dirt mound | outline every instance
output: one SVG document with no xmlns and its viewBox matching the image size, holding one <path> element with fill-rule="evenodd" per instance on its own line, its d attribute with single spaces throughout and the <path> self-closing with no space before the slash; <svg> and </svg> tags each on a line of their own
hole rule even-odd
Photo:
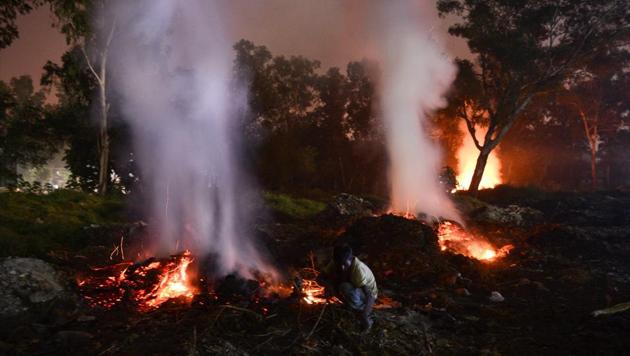
<svg viewBox="0 0 630 356">
<path fill-rule="evenodd" d="M 384 215 L 379 217 L 367 217 L 358 220 L 348 228 L 338 241 L 342 243 L 348 243 L 353 249 L 358 257 L 368 264 L 380 281 L 386 281 L 396 283 L 406 280 L 421 280 L 427 282 L 435 277 L 436 272 L 445 267 L 445 260 L 441 257 L 435 231 L 427 225 L 419 221 L 406 219 L 398 216 L 390 215 Z"/>
</svg>

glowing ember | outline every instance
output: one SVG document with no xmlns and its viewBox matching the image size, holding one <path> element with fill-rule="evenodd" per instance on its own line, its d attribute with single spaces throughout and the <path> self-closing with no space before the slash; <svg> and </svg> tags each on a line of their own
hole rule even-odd
<svg viewBox="0 0 630 356">
<path fill-rule="evenodd" d="M 460 254 L 483 261 L 493 261 L 508 254 L 514 245 L 506 245 L 498 249 L 483 238 L 474 235 L 466 231 L 461 227 L 451 222 L 447 221 L 440 224 L 438 231 L 438 242 L 442 251 L 448 250 Z"/>
<path fill-rule="evenodd" d="M 189 271 L 193 258 L 188 250 L 184 254 L 172 256 L 167 259 L 149 259 L 144 262 L 135 264 L 129 261 L 100 268 L 91 268 L 90 276 L 82 279 L 77 282 L 84 298 L 91 306 L 109 309 L 123 302 L 129 302 L 140 311 L 148 311 L 157 308 L 168 300 L 177 299 L 181 301 L 190 302 L 204 285 L 195 282 Z M 256 295 L 249 301 L 258 304 L 265 299 L 259 298 L 289 298 L 293 296 L 298 297 L 300 302 L 308 304 L 340 303 L 339 299 L 333 297 L 328 300 L 325 296 L 325 288 L 316 282 L 319 272 L 314 267 L 302 269 L 300 275 L 308 277 L 304 279 L 298 277 L 294 285 L 278 283 L 268 275 L 257 275 L 259 288 Z M 209 289 L 208 293 L 216 300 L 219 296 Z"/>
<path fill-rule="evenodd" d="M 326 303 L 327 299 L 325 297 L 325 288 L 317 283 L 315 280 L 303 280 L 302 293 L 304 294 L 303 299 L 307 304 L 317 304 Z"/>
<path fill-rule="evenodd" d="M 409 210 L 405 211 L 397 211 L 391 208 L 389 208 L 386 213 L 387 214 L 389 214 L 399 216 L 405 218 L 405 219 L 416 220 L 416 218 L 417 218 L 415 214 L 410 212 Z"/>
<path fill-rule="evenodd" d="M 457 150 L 458 169 L 457 180 L 459 185 L 458 189 L 467 189 L 472 179 L 479 151 L 475 145 L 473 140 L 468 131 L 465 122 L 461 122 L 460 129 L 466 134 L 462 146 Z M 492 151 L 489 156 L 479 188 L 483 189 L 492 188 L 502 183 L 501 172 L 501 163 L 496 155 L 496 151 Z M 487 129 L 481 128 L 477 130 L 477 137 L 482 143 L 486 133 Z"/>
<path fill-rule="evenodd" d="M 154 309 L 170 299 L 178 298 L 190 301 L 197 292 L 189 277 L 188 267 L 193 261 L 190 251 L 186 251 L 183 255 L 174 256 L 167 260 L 157 260 L 138 265 L 127 262 L 102 268 L 92 268 L 93 275 L 86 279 L 79 281 L 78 284 L 87 302 L 93 306 L 98 306 L 108 309 L 113 307 L 124 299 L 134 302 L 140 310 Z"/>
<path fill-rule="evenodd" d="M 193 299 L 196 289 L 190 284 L 187 272 L 187 268 L 193 261 L 188 251 L 175 267 L 167 269 L 163 274 L 159 285 L 151 292 L 145 295 L 144 298 L 145 304 L 150 307 L 156 307 L 168 300 L 174 298 L 180 298 Z"/>
</svg>

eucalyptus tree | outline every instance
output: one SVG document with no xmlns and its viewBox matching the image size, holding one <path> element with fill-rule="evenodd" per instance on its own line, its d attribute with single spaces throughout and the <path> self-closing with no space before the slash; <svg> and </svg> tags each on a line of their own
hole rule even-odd
<svg viewBox="0 0 630 356">
<path fill-rule="evenodd" d="M 437 9 L 442 16 L 455 15 L 456 21 L 449 29 L 449 34 L 465 39 L 474 59 L 458 59 L 459 74 L 450 96 L 449 104 L 454 115 L 466 122 L 466 126 L 479 152 L 475 169 L 468 191 L 476 192 L 481 181 L 487 160 L 491 152 L 496 148 L 537 95 L 542 95 L 561 89 L 563 84 L 577 71 L 586 66 L 612 46 L 620 47 L 628 44 L 629 36 L 630 8 L 626 0 L 537 0 L 519 1 L 497 0 L 438 0 Z M 480 126 L 487 127 L 486 134 L 479 139 L 476 134 Z"/>
</svg>

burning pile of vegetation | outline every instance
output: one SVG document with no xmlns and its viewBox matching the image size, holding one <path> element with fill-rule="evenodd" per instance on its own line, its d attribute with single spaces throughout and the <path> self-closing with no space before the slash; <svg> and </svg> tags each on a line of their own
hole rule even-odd
<svg viewBox="0 0 630 356">
<path fill-rule="evenodd" d="M 261 274 L 257 274 L 257 279 L 247 279 L 234 274 L 230 274 L 210 283 L 200 276 L 199 267 L 189 250 L 163 259 L 152 258 L 136 263 L 124 262 L 102 267 L 92 267 L 87 276 L 81 277 L 77 283 L 81 293 L 90 307 L 108 310 L 122 304 L 143 312 L 155 309 L 168 301 L 189 304 L 200 295 L 211 296 L 215 300 L 222 302 L 235 302 L 255 305 L 259 305 L 269 301 L 281 299 L 309 304 L 340 303 L 336 297 L 329 298 L 325 294 L 324 287 L 317 282 L 318 271 L 314 267 L 303 268 L 291 283 L 272 281 Z"/>
<path fill-rule="evenodd" d="M 508 244 L 498 249 L 484 238 L 466 230 L 456 223 L 448 221 L 440 223 L 437 234 L 441 251 L 449 251 L 479 260 L 489 262 L 494 261 L 507 255 L 514 246 L 510 244 Z"/>
<path fill-rule="evenodd" d="M 79 281 L 78 284 L 85 298 L 91 306 L 109 309 L 124 301 L 128 301 L 135 305 L 141 310 L 148 310 L 158 307 L 165 302 L 171 299 L 176 299 L 190 302 L 197 292 L 198 288 L 193 281 L 189 268 L 193 260 L 190 251 L 181 254 L 172 256 L 166 259 L 160 259 L 152 258 L 140 263 L 125 262 L 100 268 L 93 268 L 91 275 Z"/>
</svg>

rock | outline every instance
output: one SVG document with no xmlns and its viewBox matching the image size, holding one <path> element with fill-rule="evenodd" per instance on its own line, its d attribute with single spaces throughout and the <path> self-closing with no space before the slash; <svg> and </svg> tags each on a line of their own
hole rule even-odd
<svg viewBox="0 0 630 356">
<path fill-rule="evenodd" d="M 505 225 L 519 227 L 530 227 L 542 221 L 543 217 L 543 213 L 541 211 L 528 207 L 523 207 L 516 205 L 510 205 L 504 208 L 491 205 L 487 205 L 479 211 L 477 211 L 474 215 L 475 220 L 496 225 Z"/>
<path fill-rule="evenodd" d="M 459 288 L 455 290 L 455 293 L 462 296 L 470 296 L 471 294 L 468 290 L 467 288 Z"/>
<path fill-rule="evenodd" d="M 357 218 L 372 215 L 375 209 L 372 203 L 362 198 L 350 194 L 342 193 L 342 194 L 335 196 L 331 202 L 327 205 L 326 214 L 343 217 L 352 217 Z"/>
<path fill-rule="evenodd" d="M 489 299 L 490 301 L 498 303 L 499 302 L 503 302 L 505 299 L 499 292 L 495 291 L 493 291 L 490 296 Z"/>
<path fill-rule="evenodd" d="M 0 264 L 0 316 L 14 316 L 27 311 L 36 305 L 50 302 L 66 294 L 65 284 L 61 275 L 49 264 L 39 259 L 31 258 L 14 258 L 10 257 L 3 260 Z"/>
</svg>

